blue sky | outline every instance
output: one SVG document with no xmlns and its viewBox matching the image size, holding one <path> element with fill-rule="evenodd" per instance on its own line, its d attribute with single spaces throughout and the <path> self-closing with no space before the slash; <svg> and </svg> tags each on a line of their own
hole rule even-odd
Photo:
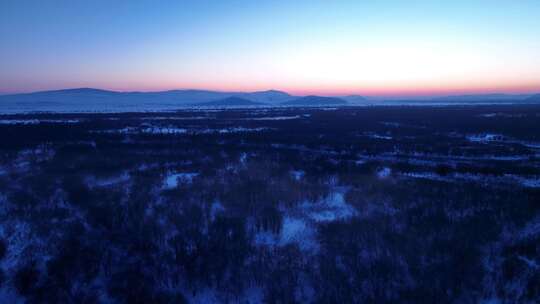
<svg viewBox="0 0 540 304">
<path fill-rule="evenodd" d="M 0 93 L 8 93 L 74 87 L 95 87 L 119 90 L 158 90 L 184 88 L 200 88 L 222 90 L 250 90 L 279 89 L 301 94 L 330 94 L 398 95 L 501 92 L 540 92 L 540 1 L 236 1 L 28 1 L 2 0 L 0 7 Z"/>
</svg>

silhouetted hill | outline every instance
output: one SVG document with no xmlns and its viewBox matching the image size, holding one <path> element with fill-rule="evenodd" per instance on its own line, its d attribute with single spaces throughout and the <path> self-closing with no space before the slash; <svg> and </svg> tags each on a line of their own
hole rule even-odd
<svg viewBox="0 0 540 304">
<path fill-rule="evenodd" d="M 120 92 L 89 88 L 70 89 L 6 95 L 0 96 L 0 112 L 13 113 L 42 111 L 51 112 L 91 112 L 96 111 L 100 112 L 109 111 L 113 112 L 140 111 L 152 111 L 169 110 L 191 105 L 215 102 L 225 98 L 234 97 L 242 98 L 254 103 L 278 104 L 296 98 L 284 92 L 274 90 L 254 92 L 223 92 L 203 90 L 175 90 L 151 92 Z M 231 100 L 228 101 L 237 104 L 247 105 L 248 103 Z"/>
<path fill-rule="evenodd" d="M 531 101 L 536 102 L 540 102 L 540 94 L 536 94 L 534 95 L 533 95 L 526 99 L 526 101 L 530 102 Z"/>
<path fill-rule="evenodd" d="M 204 106 L 251 106 L 264 105 L 264 103 L 256 102 L 247 99 L 234 96 L 233 97 L 229 97 L 209 102 L 201 103 L 195 105 Z"/>
<path fill-rule="evenodd" d="M 56 90 L 44 91 L 29 93 L 18 94 L 4 95 L 0 96 L 0 101 L 12 101 L 16 102 L 33 101 L 33 102 L 40 101 L 49 101 L 53 102 L 66 101 L 83 98 L 101 98 L 108 97 L 117 96 L 122 93 L 112 91 L 90 88 L 73 88 L 75 89 Z"/>
<path fill-rule="evenodd" d="M 350 103 L 364 103 L 368 101 L 366 97 L 358 95 L 347 95 L 349 96 L 344 96 L 338 97 Z"/>
<path fill-rule="evenodd" d="M 268 90 L 266 91 L 262 91 L 246 93 L 237 94 L 237 96 L 256 102 L 271 104 L 279 104 L 297 98 L 297 97 L 291 95 L 285 92 L 274 90 Z"/>
<path fill-rule="evenodd" d="M 282 105 L 289 105 L 308 106 L 312 106 L 333 105 L 343 105 L 347 104 L 347 101 L 343 99 L 335 97 L 312 96 L 305 96 L 282 103 Z"/>
</svg>

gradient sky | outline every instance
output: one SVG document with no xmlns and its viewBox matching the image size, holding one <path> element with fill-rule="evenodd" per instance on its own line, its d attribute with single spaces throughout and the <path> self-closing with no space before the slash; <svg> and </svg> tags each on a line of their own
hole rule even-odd
<svg viewBox="0 0 540 304">
<path fill-rule="evenodd" d="M 540 0 L 442 1 L 221 1 L 51 1 L 0 0 L 0 94 L 77 87 L 94 87 L 118 90 L 157 90 L 190 88 L 245 91 L 278 89 L 297 94 L 426 95 L 499 92 L 520 93 L 540 92 Z"/>
</svg>

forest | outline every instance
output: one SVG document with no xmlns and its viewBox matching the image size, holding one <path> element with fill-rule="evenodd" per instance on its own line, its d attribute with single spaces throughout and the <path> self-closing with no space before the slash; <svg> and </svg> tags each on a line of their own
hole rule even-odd
<svg viewBox="0 0 540 304">
<path fill-rule="evenodd" d="M 6 303 L 479 303 L 538 303 L 540 299 L 540 105 L 471 105 L 467 106 L 398 106 L 234 109 L 188 109 L 180 111 L 136 113 L 40 113 L 0 115 L 0 301 Z"/>
</svg>

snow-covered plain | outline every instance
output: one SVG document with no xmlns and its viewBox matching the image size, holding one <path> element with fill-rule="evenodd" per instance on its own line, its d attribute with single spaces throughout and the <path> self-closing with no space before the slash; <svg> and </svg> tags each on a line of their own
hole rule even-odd
<svg viewBox="0 0 540 304">
<path fill-rule="evenodd" d="M 180 127 L 170 126 L 146 125 L 142 125 L 138 127 L 126 127 L 119 129 L 113 129 L 92 131 L 98 133 L 137 134 L 161 134 L 165 135 L 170 134 L 217 134 L 240 133 L 258 132 L 271 130 L 271 128 L 267 128 L 261 127 L 257 128 L 235 127 L 224 128 L 216 129 L 192 129 Z"/>
<path fill-rule="evenodd" d="M 1 119 L 0 121 L 0 125 L 36 125 L 42 123 L 64 124 L 73 124 L 81 122 L 81 120 L 77 119 Z"/>
<path fill-rule="evenodd" d="M 7 244 L 5 256 L 0 258 L 0 299 L 10 303 L 39 297 L 41 291 L 25 296 L 19 282 L 26 269 L 36 266 L 39 276 L 35 286 L 69 303 L 70 291 L 90 298 L 96 290 L 96 302 L 111 303 L 127 302 L 123 296 L 131 293 L 151 304 L 159 297 L 192 303 L 265 303 L 280 298 L 284 302 L 312 303 L 395 302 L 407 293 L 419 299 L 433 297 L 474 303 L 486 300 L 527 304 L 540 262 L 537 252 L 538 224 L 539 155 L 535 108 L 455 109 L 336 108 L 331 110 L 296 108 L 255 108 L 248 110 L 199 109 L 179 112 L 112 114 L 1 116 L 0 133 L 6 136 L 0 148 L 0 242 Z M 515 113 L 527 114 L 478 116 L 482 113 Z M 460 119 L 443 119 L 450 113 Z"/>
</svg>

